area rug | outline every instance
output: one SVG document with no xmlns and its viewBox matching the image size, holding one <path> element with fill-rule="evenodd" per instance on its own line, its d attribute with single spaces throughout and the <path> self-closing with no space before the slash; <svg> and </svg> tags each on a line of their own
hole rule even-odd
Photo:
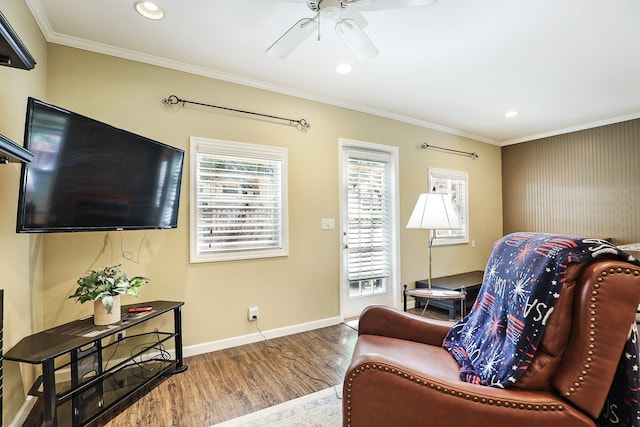
<svg viewBox="0 0 640 427">
<path fill-rule="evenodd" d="M 267 426 L 290 427 L 338 427 L 342 425 L 342 410 L 341 389 L 342 385 L 330 388 L 267 408 L 244 416 L 216 424 L 215 427 L 260 427 Z"/>
</svg>

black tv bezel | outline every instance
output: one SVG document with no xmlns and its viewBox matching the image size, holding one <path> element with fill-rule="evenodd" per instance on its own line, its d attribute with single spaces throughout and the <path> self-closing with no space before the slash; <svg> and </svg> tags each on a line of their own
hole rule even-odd
<svg viewBox="0 0 640 427">
<path fill-rule="evenodd" d="M 110 231 L 145 230 L 155 230 L 176 229 L 178 225 L 180 202 L 182 191 L 178 193 L 175 222 L 167 226 L 147 225 L 102 226 L 39 227 L 35 228 L 26 228 L 24 225 L 25 210 L 26 208 L 24 199 L 26 191 L 27 177 L 29 164 L 23 163 L 21 169 L 19 193 L 17 210 L 16 233 L 64 233 Z M 25 123 L 24 138 L 24 146 L 27 150 L 29 146 L 29 138 L 31 121 L 34 110 L 34 104 L 40 104 L 52 109 L 87 120 L 95 122 L 99 125 L 113 129 L 114 132 L 123 132 L 146 142 L 171 149 L 175 151 L 181 155 L 181 172 L 178 181 L 178 188 L 181 189 L 184 170 L 184 161 L 185 151 L 181 149 L 109 124 L 98 120 L 37 99 L 29 96 L 28 100 Z"/>
</svg>

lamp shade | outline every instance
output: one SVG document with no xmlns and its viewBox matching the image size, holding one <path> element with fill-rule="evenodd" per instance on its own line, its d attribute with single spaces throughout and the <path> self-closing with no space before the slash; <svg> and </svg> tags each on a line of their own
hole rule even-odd
<svg viewBox="0 0 640 427">
<path fill-rule="evenodd" d="M 450 199 L 448 195 L 444 193 L 421 193 L 408 222 L 405 228 L 418 229 L 445 230 L 446 229 L 462 229 Z"/>
</svg>

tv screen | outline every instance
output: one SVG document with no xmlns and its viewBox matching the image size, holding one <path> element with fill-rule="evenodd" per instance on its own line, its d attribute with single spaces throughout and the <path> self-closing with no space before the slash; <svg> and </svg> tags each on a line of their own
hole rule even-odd
<svg viewBox="0 0 640 427">
<path fill-rule="evenodd" d="M 17 222 L 17 232 L 63 232 L 177 228 L 184 151 L 29 97 L 25 127 L 24 146 L 34 154 L 33 161 L 22 166 Z"/>
</svg>

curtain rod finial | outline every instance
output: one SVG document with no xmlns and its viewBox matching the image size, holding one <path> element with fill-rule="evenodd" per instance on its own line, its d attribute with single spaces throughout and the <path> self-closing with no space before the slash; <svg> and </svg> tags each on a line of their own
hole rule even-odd
<svg viewBox="0 0 640 427">
<path fill-rule="evenodd" d="M 163 104 L 168 105 L 174 105 L 181 101 L 180 100 L 177 96 L 173 95 L 171 95 L 168 97 L 163 99 L 162 102 Z"/>
</svg>

